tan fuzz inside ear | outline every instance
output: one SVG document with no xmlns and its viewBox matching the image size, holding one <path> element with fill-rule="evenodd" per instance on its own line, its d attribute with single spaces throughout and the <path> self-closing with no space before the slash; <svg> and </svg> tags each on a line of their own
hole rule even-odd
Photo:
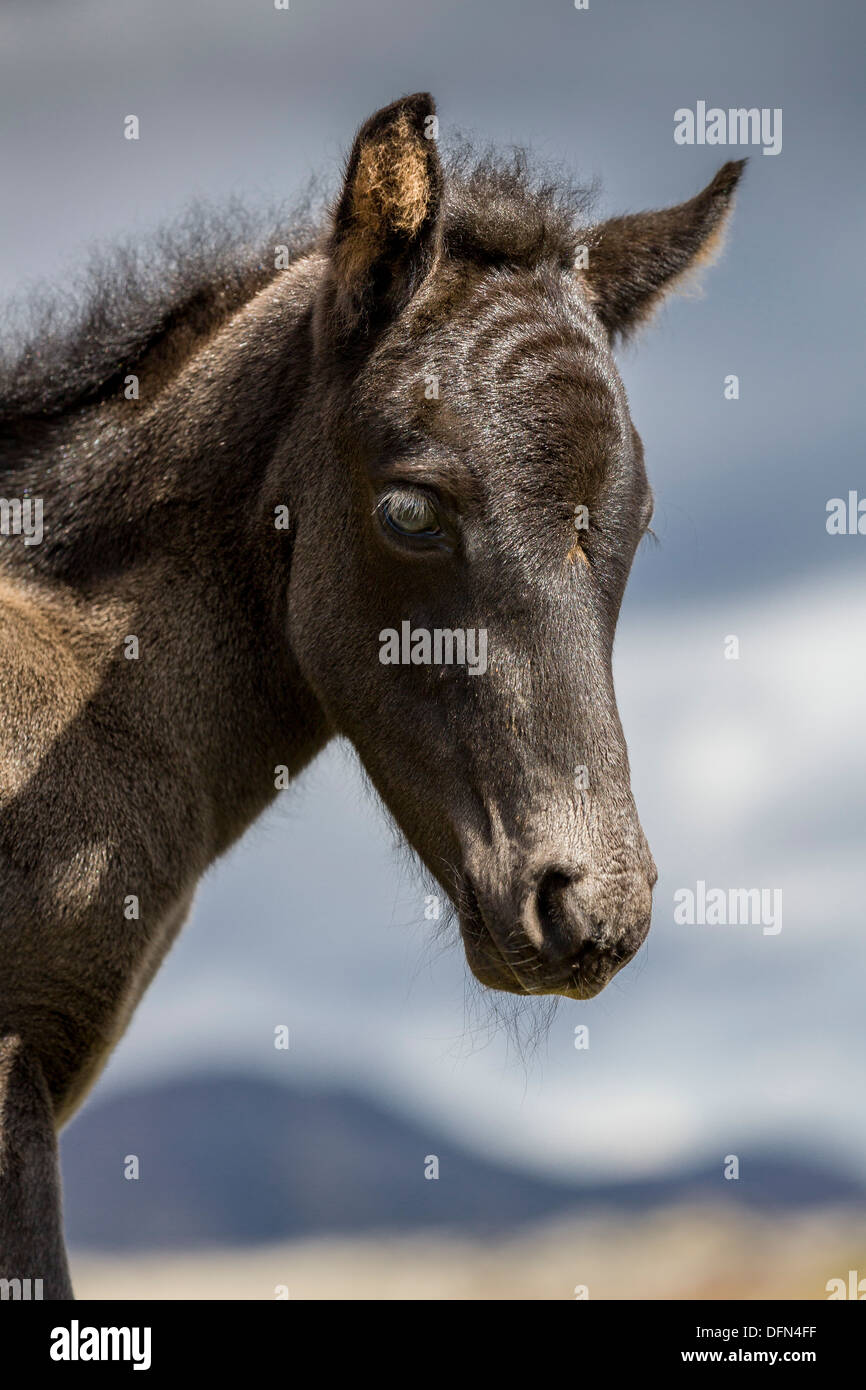
<svg viewBox="0 0 866 1390">
<path fill-rule="evenodd" d="M 408 236 L 415 235 L 427 213 L 430 193 L 427 160 L 416 133 L 404 114 L 394 123 L 393 127 L 367 141 L 362 148 L 354 183 L 352 209 L 360 228 L 373 242 L 389 231 L 396 231 Z"/>
</svg>

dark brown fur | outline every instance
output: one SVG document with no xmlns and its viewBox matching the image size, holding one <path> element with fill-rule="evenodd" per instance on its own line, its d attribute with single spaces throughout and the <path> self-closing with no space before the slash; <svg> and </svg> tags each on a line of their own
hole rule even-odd
<svg viewBox="0 0 866 1390">
<path fill-rule="evenodd" d="M 648 930 L 654 866 L 635 814 L 609 659 L 623 587 L 652 506 L 639 443 L 610 351 L 720 231 L 742 166 L 728 164 L 701 195 L 678 208 L 585 227 L 566 193 L 532 183 L 521 160 L 443 167 L 424 126 L 433 102 L 422 94 L 381 110 L 359 132 L 332 219 L 320 235 L 295 239 L 290 270 L 272 270 L 272 251 L 202 254 L 160 301 L 132 278 L 122 319 L 123 280 L 96 299 L 78 328 L 27 348 L 0 380 L 0 496 L 44 498 L 44 543 L 0 537 L 0 1277 L 43 1279 L 46 1298 L 72 1296 L 62 1245 L 54 1134 L 92 1084 L 184 919 L 200 875 L 274 799 L 277 766 L 297 774 L 337 732 L 349 737 L 406 837 L 458 906 L 469 964 L 484 984 L 516 992 L 591 996 L 633 955 Z M 415 626 L 487 629 L 490 668 L 479 678 L 456 666 L 383 666 L 379 634 L 409 618 Z M 382 495 L 415 486 L 435 501 L 445 530 L 428 545 L 397 536 L 383 524 Z M 123 378 L 134 371 L 142 381 L 139 401 L 123 399 Z M 589 506 L 591 529 L 575 536 L 575 505 Z M 575 247 L 590 245 L 589 269 L 574 271 Z M 575 765 L 590 768 L 590 790 L 575 790 Z M 140 898 L 140 920 L 123 915 L 131 894 Z M 280 505 L 289 506 L 289 530 L 273 525 Z M 123 652 L 129 634 L 140 642 L 138 661 Z"/>
</svg>

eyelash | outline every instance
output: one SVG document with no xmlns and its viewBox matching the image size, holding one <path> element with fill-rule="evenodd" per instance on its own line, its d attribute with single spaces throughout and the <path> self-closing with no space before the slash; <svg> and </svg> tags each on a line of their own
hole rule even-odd
<svg viewBox="0 0 866 1390">
<path fill-rule="evenodd" d="M 416 531 L 400 526 L 390 514 L 390 504 L 397 500 L 402 500 L 417 508 L 417 513 L 422 514 L 425 507 L 433 512 L 438 522 L 438 509 L 434 500 L 416 489 L 408 489 L 402 490 L 396 489 L 385 494 L 380 500 L 378 506 L 381 514 L 386 522 L 399 535 L 408 539 L 419 538 L 417 539 L 432 538 L 442 534 L 441 524 L 434 527 L 425 527 Z"/>
<path fill-rule="evenodd" d="M 397 482 L 386 486 L 386 490 L 377 499 L 374 510 L 374 517 L 380 532 L 392 547 L 402 551 L 405 556 L 428 557 L 438 554 L 452 555 L 458 545 L 457 529 L 448 508 L 435 490 L 413 482 Z M 387 513 L 388 501 L 406 494 L 416 494 L 434 512 L 436 527 L 417 532 L 404 531 L 401 527 L 389 518 Z"/>
</svg>

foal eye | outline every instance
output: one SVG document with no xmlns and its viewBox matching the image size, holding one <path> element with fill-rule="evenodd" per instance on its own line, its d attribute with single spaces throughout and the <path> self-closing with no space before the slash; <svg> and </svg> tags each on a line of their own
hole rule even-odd
<svg viewBox="0 0 866 1390">
<path fill-rule="evenodd" d="M 388 525 L 399 534 L 411 537 L 436 537 L 442 534 L 436 507 L 430 497 L 420 490 L 407 488 L 387 493 L 379 503 L 380 514 Z"/>
</svg>

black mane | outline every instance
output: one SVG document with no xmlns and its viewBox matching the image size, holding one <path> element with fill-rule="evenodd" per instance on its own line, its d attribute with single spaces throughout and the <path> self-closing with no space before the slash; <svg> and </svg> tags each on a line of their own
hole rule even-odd
<svg viewBox="0 0 866 1390">
<path fill-rule="evenodd" d="M 293 260 L 310 247 L 311 229 L 303 224 L 292 231 L 277 217 L 256 218 L 236 205 L 216 211 L 200 203 L 140 247 L 126 243 L 95 253 L 67 292 L 40 289 L 23 307 L 13 306 L 13 315 L 23 321 L 0 357 L 0 423 L 32 416 L 53 416 L 100 399 L 122 385 L 123 377 L 142 357 L 181 324 L 203 327 L 239 306 L 274 274 L 274 246 L 287 245 Z"/>
<path fill-rule="evenodd" d="M 124 378 L 144 356 L 180 327 L 202 331 L 232 312 L 280 272 L 274 268 L 275 246 L 288 246 L 290 264 L 322 241 L 328 223 L 323 211 L 311 216 L 312 192 L 299 207 L 256 216 L 237 204 L 217 210 L 200 203 L 139 247 L 126 243 L 94 253 L 69 290 L 40 289 L 23 304 L 7 309 L 7 340 L 0 350 L 0 425 L 36 418 L 48 419 L 103 399 L 122 388 Z M 445 247 L 448 254 L 493 263 L 506 261 L 532 265 L 544 260 L 571 261 L 593 193 L 531 168 L 525 151 L 515 150 L 505 158 L 490 151 L 479 156 L 463 143 L 446 157 Z"/>
</svg>

